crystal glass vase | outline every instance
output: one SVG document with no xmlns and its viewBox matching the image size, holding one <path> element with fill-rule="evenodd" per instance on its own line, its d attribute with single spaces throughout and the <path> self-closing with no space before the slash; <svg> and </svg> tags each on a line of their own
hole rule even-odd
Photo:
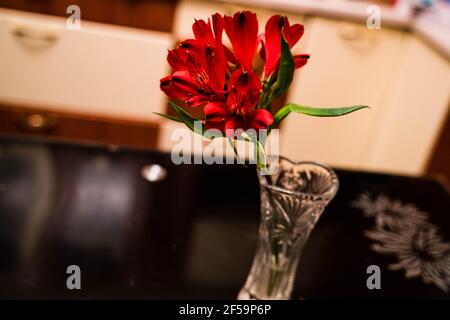
<svg viewBox="0 0 450 320">
<path fill-rule="evenodd" d="M 286 158 L 281 157 L 269 160 L 269 166 L 273 172 L 271 176 L 258 171 L 258 175 L 260 184 L 261 218 L 257 248 L 251 269 L 244 286 L 239 293 L 238 299 L 289 299 L 292 293 L 294 281 L 300 256 L 311 231 L 314 227 L 325 208 L 337 192 L 339 184 L 337 177 L 333 170 L 326 165 L 314 162 L 293 162 Z"/>
</svg>

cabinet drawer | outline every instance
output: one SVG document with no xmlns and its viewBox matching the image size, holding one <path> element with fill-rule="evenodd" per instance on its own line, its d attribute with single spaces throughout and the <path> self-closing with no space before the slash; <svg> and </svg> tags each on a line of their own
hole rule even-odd
<svg viewBox="0 0 450 320">
<path fill-rule="evenodd" d="M 0 50 L 2 57 L 0 61 L 0 100 L 42 105 L 53 109 L 85 114 L 129 119 L 150 120 L 156 118 L 151 112 L 163 112 L 165 105 L 165 99 L 159 88 L 159 79 L 169 72 L 165 61 L 168 47 L 173 46 L 170 34 L 113 26 L 81 21 L 81 30 L 70 30 L 66 28 L 66 19 L 5 9 L 0 9 Z"/>
<path fill-rule="evenodd" d="M 60 112 L 51 111 L 43 109 L 35 110 L 22 106 L 4 105 L 0 103 L 0 134 L 16 135 L 21 136 L 39 136 L 57 140 L 102 144 L 148 149 L 156 148 L 158 136 L 158 124 L 149 122 L 136 122 L 102 118 L 90 116 L 83 116 Z"/>
</svg>

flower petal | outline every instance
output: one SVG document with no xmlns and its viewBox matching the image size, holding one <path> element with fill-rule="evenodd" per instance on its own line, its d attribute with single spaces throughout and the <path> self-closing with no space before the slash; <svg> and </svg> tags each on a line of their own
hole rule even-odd
<svg viewBox="0 0 450 320">
<path fill-rule="evenodd" d="M 240 134 L 241 133 L 237 132 L 238 130 L 240 131 L 244 130 L 244 127 L 242 121 L 236 118 L 229 118 L 225 123 L 225 128 L 224 126 L 226 136 L 231 137 L 235 136 L 239 136 Z"/>
<path fill-rule="evenodd" d="M 231 111 L 235 111 L 243 116 L 252 111 L 259 101 L 260 96 L 262 87 L 261 82 L 258 75 L 254 72 L 250 72 L 242 71 L 242 69 L 237 69 L 231 76 L 229 82 L 229 91 L 227 101 L 228 106 Z"/>
<path fill-rule="evenodd" d="M 198 95 L 203 93 L 201 88 L 192 77 L 188 71 L 175 71 L 172 76 L 170 85 L 172 89 L 178 92 L 186 97 L 185 101 L 186 100 L 194 95 Z"/>
<path fill-rule="evenodd" d="M 261 89 L 262 87 L 261 82 L 259 77 L 256 73 L 251 71 L 251 72 L 242 71 L 242 69 L 237 69 L 237 70 L 233 72 L 230 78 L 229 83 L 229 88 L 236 86 L 242 89 L 246 90 L 249 88 L 256 87 L 254 88 Z"/>
<path fill-rule="evenodd" d="M 216 121 L 206 120 L 205 125 L 205 129 L 216 129 L 222 132 L 226 131 L 225 130 L 225 122 L 223 121 Z"/>
<path fill-rule="evenodd" d="M 187 54 L 185 49 L 180 48 L 176 48 L 178 49 L 170 50 L 168 51 L 167 60 L 169 64 L 172 68 L 175 71 L 184 70 L 188 70 L 188 67 L 186 62 L 187 58 Z"/>
<path fill-rule="evenodd" d="M 261 41 L 261 46 L 260 51 L 259 55 L 260 53 L 260 58 L 264 61 L 266 61 L 266 55 L 265 50 L 264 41 Z"/>
<path fill-rule="evenodd" d="M 205 47 L 209 45 L 210 46 L 216 45 L 215 44 L 215 38 L 212 31 L 211 26 L 211 25 L 209 18 L 207 23 L 203 20 L 195 20 L 195 22 L 192 27 L 195 38 L 198 41 Z"/>
<path fill-rule="evenodd" d="M 265 43 L 264 41 L 266 63 L 264 69 L 264 74 L 267 78 L 277 67 L 281 52 L 281 32 L 283 25 L 284 21 L 282 16 L 278 15 L 273 15 L 267 22 L 265 28 Z"/>
<path fill-rule="evenodd" d="M 193 96 L 186 101 L 189 107 L 198 107 L 203 105 L 209 101 L 210 100 L 209 97 L 202 95 L 197 95 Z"/>
<path fill-rule="evenodd" d="M 234 14 L 234 17 L 226 16 L 224 18 L 226 32 L 234 50 L 234 54 L 244 70 L 251 71 L 252 69 L 252 62 L 257 49 L 258 29 L 258 24 L 256 14 L 249 11 L 242 11 Z"/>
<path fill-rule="evenodd" d="M 228 61 L 233 64 L 238 65 L 239 65 L 239 63 L 232 51 L 229 48 L 225 46 L 223 46 L 224 51 L 227 62 Z"/>
<path fill-rule="evenodd" d="M 225 121 L 228 115 L 227 108 L 226 104 L 222 102 L 211 102 L 207 104 L 206 104 L 203 110 L 203 112 L 205 115 L 207 120 L 212 121 Z"/>
<path fill-rule="evenodd" d="M 265 37 L 264 50 L 266 61 L 264 72 L 265 77 L 267 77 L 275 71 L 278 67 L 281 51 L 281 32 L 283 29 L 283 34 L 290 48 L 291 48 L 297 43 L 304 33 L 304 29 L 303 25 L 299 24 L 290 25 L 288 18 L 278 15 L 274 15 L 267 21 L 265 29 Z"/>
<path fill-rule="evenodd" d="M 254 109 L 248 116 L 246 120 L 246 129 L 252 128 L 257 130 L 262 129 L 267 129 L 273 123 L 274 119 L 272 113 L 265 109 Z"/>
<path fill-rule="evenodd" d="M 295 55 L 293 56 L 295 64 L 295 68 L 297 69 L 300 68 L 305 65 L 310 57 L 308 54 L 298 54 L 300 55 Z"/>
<path fill-rule="evenodd" d="M 227 64 L 223 50 L 222 45 L 220 48 L 214 47 L 205 47 L 205 59 L 206 69 L 209 76 L 209 84 L 212 89 L 216 91 L 220 90 L 224 90 L 226 76 Z"/>
<path fill-rule="evenodd" d="M 180 47 L 181 48 L 187 50 L 187 52 L 192 53 L 199 57 L 203 54 L 204 47 L 201 42 L 195 39 L 188 39 L 181 42 Z"/>
<path fill-rule="evenodd" d="M 213 26 L 214 36 L 215 34 L 216 46 L 218 47 L 222 46 L 222 35 L 224 27 L 224 22 L 223 17 L 218 13 L 214 13 L 216 14 L 212 15 Z"/>
<path fill-rule="evenodd" d="M 169 97 L 173 99 L 181 100 L 185 100 L 186 96 L 185 92 L 182 92 L 173 88 L 172 83 L 172 76 L 170 75 L 160 79 L 160 89 Z"/>
<path fill-rule="evenodd" d="M 299 41 L 302 36 L 304 32 L 304 26 L 300 24 L 295 24 L 291 26 L 290 25 L 287 17 L 285 17 L 283 32 L 286 40 L 289 45 L 290 49 L 291 48 Z"/>
</svg>

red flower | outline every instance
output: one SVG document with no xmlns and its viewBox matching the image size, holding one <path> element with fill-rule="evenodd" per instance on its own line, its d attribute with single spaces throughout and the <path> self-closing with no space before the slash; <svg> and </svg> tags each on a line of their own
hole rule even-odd
<svg viewBox="0 0 450 320">
<path fill-rule="evenodd" d="M 261 82 L 257 74 L 252 71 L 248 72 L 238 68 L 231 76 L 229 81 L 227 103 L 230 110 L 239 114 L 244 115 L 251 111 L 258 104 L 262 87 Z"/>
<path fill-rule="evenodd" d="M 310 57 L 308 54 L 298 54 L 293 56 L 295 64 L 295 68 L 300 68 L 305 65 Z"/>
<path fill-rule="evenodd" d="M 226 103 L 220 102 L 213 102 L 206 105 L 203 112 L 206 116 L 206 127 L 218 129 L 222 131 L 240 129 L 246 130 L 251 128 L 256 129 L 267 129 L 273 122 L 273 117 L 271 113 L 264 109 L 255 109 L 259 101 L 262 86 L 258 75 L 253 72 L 242 71 L 241 69 L 237 69 L 231 76 L 229 82 L 229 89 Z"/>
<path fill-rule="evenodd" d="M 265 40 L 262 47 L 261 55 L 266 61 L 264 69 L 264 76 L 268 77 L 273 71 L 277 69 L 281 52 L 281 29 L 283 31 L 284 36 L 291 49 L 296 44 L 304 33 L 304 29 L 303 25 L 299 24 L 290 25 L 287 17 L 285 17 L 278 15 L 274 15 L 267 21 L 265 29 Z M 301 60 L 295 65 L 301 68 L 306 62 L 306 60 Z M 296 59 L 294 55 L 294 60 Z"/>
<path fill-rule="evenodd" d="M 248 11 L 242 11 L 230 16 L 223 17 L 217 13 L 212 16 L 212 20 L 196 20 L 193 26 L 194 39 L 184 40 L 177 49 L 169 51 L 167 58 L 169 63 L 173 70 L 172 75 L 160 79 L 160 87 L 170 98 L 184 101 L 189 107 L 203 106 L 203 112 L 206 118 L 205 124 L 206 128 L 215 128 L 225 133 L 227 129 L 266 129 L 272 125 L 274 121 L 272 113 L 259 105 L 262 91 L 261 77 L 252 70 L 252 64 L 260 39 L 264 36 L 260 53 L 266 62 L 263 76 L 267 77 L 275 71 L 278 67 L 281 51 L 281 35 L 282 29 L 285 38 L 291 48 L 299 41 L 303 33 L 303 26 L 299 24 L 290 25 L 288 19 L 279 15 L 271 17 L 266 25 L 265 34 L 258 36 L 258 22 L 255 14 Z M 308 61 L 309 55 L 302 54 L 293 56 L 296 68 L 303 66 Z M 233 46 L 233 52 L 222 44 L 222 36 L 224 29 Z M 272 90 L 269 86 L 265 90 Z M 266 91 L 265 95 L 270 93 Z"/>
<path fill-rule="evenodd" d="M 205 128 L 208 129 L 217 129 L 224 133 L 225 130 L 225 124 L 228 118 L 232 116 L 232 113 L 228 109 L 224 102 L 211 102 L 206 104 L 203 110 L 206 117 Z"/>
<path fill-rule="evenodd" d="M 241 66 L 246 71 L 252 71 L 252 62 L 256 52 L 258 41 L 258 24 L 256 14 L 248 11 L 236 12 L 233 17 L 227 16 L 224 17 L 226 32 L 234 50 L 234 54 Z"/>
<path fill-rule="evenodd" d="M 221 38 L 223 29 L 223 22 L 220 15 L 213 15 L 214 34 L 211 28 L 211 23 L 199 20 L 194 23 L 193 28 L 195 39 L 183 41 L 177 49 L 169 51 L 167 59 L 174 71 L 173 75 L 161 79 L 160 84 L 161 89 L 170 97 L 176 99 L 185 101 L 189 106 L 198 106 L 210 101 L 218 100 L 224 98 L 225 78 L 227 64 Z"/>
<path fill-rule="evenodd" d="M 254 109 L 245 115 L 241 115 L 231 112 L 225 103 L 221 102 L 212 102 L 205 105 L 204 109 L 204 113 L 206 116 L 206 120 L 205 127 L 208 129 L 217 129 L 225 133 L 229 136 L 233 134 L 234 130 L 241 129 L 245 130 L 252 129 L 258 130 L 261 129 L 266 129 L 274 122 L 273 115 L 267 109 Z"/>
</svg>

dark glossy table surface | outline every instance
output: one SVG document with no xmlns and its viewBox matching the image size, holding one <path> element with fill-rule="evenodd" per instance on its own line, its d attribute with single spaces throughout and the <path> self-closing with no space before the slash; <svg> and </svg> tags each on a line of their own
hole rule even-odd
<svg viewBox="0 0 450 320">
<path fill-rule="evenodd" d="M 83 146 L 32 140 L 15 140 L 4 137 L 0 139 L 0 298 L 139 298 L 160 299 L 181 298 L 198 299 L 235 298 L 248 273 L 255 248 L 259 216 L 259 190 L 254 166 L 247 168 L 240 165 L 172 165 L 169 154 L 128 150 L 111 151 L 101 146 Z M 373 228 L 374 218 L 364 216 L 363 210 L 350 204 L 364 191 L 375 197 L 384 194 L 394 206 L 428 212 L 428 222 L 438 230 L 437 239 L 423 241 L 440 242 L 440 248 L 446 248 L 450 239 L 450 198 L 443 186 L 432 180 L 370 173 L 336 170 L 340 180 L 340 190 L 319 221 L 304 250 L 294 291 L 293 299 L 342 298 L 449 298 L 449 294 L 427 278 L 430 272 L 441 280 L 450 267 L 450 247 L 437 268 L 432 270 L 434 261 L 421 260 L 421 274 L 406 279 L 404 270 L 392 270 L 389 266 L 397 262 L 398 257 L 373 251 L 374 240 L 367 237 L 364 232 Z M 166 180 L 151 183 L 141 177 L 141 169 L 148 164 L 159 164 L 168 170 Z M 67 290 L 66 285 L 66 267 L 77 264 L 81 269 L 81 290 Z M 381 270 L 381 290 L 368 290 L 366 283 L 368 276 L 366 270 L 369 265 L 378 265 Z M 418 267 L 415 259 L 408 264 Z"/>
</svg>

